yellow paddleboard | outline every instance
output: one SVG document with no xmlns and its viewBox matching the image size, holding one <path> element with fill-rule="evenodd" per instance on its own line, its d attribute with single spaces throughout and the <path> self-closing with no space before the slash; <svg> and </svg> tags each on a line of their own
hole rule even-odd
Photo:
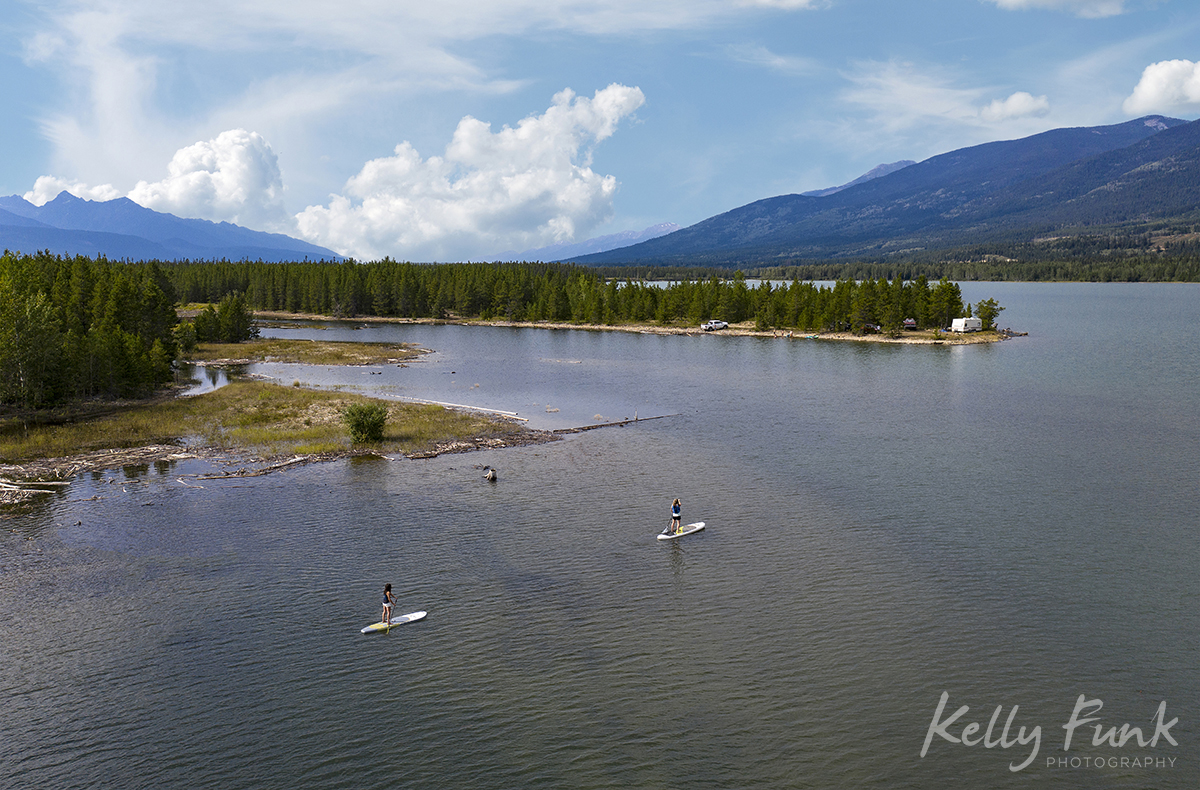
<svg viewBox="0 0 1200 790">
<path fill-rule="evenodd" d="M 657 535 L 657 540 L 673 540 L 689 534 L 703 530 L 705 527 L 705 522 L 697 522 L 683 526 L 678 533 L 663 532 Z"/>
</svg>

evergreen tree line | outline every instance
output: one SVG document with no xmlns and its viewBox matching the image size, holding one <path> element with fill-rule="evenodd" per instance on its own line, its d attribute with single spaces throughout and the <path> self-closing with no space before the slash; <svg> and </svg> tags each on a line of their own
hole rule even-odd
<svg viewBox="0 0 1200 790">
<path fill-rule="evenodd" d="M 752 320 L 759 329 L 834 330 L 899 332 L 906 318 L 920 327 L 943 327 L 973 308 L 962 303 L 960 287 L 946 279 L 840 280 L 830 287 L 804 282 L 749 284 L 739 271 L 730 280 L 717 277 L 661 283 L 603 278 L 595 270 L 568 264 L 411 264 L 385 260 L 371 263 L 151 262 L 131 263 L 39 253 L 31 256 L 6 253 L 0 257 L 0 403 L 36 409 L 74 398 L 144 396 L 172 379 L 172 364 L 179 352 L 205 340 L 235 341 L 256 335 L 251 309 L 330 315 L 429 318 L 453 317 L 597 324 L 644 322 L 697 324 L 714 317 L 734 324 Z M 206 304 L 192 320 L 180 323 L 175 309 L 180 302 Z M 1003 308 L 987 299 L 974 308 L 988 325 Z"/>
<path fill-rule="evenodd" d="M 177 323 L 175 290 L 160 266 L 152 263 L 129 264 L 82 257 L 66 258 L 50 254 L 16 255 L 5 252 L 0 258 L 0 403 L 32 408 L 56 404 L 70 398 L 144 396 L 173 378 L 171 368 L 177 349 L 174 331 Z"/>
<path fill-rule="evenodd" d="M 779 285 L 764 281 L 752 287 L 739 271 L 730 280 L 713 277 L 662 284 L 602 277 L 593 269 L 568 264 L 514 263 L 414 264 L 385 260 L 373 262 L 236 263 L 226 262 L 164 264 L 163 268 L 183 302 L 211 303 L 240 292 L 251 309 L 352 317 L 469 318 L 602 324 L 637 322 L 699 323 L 712 317 L 734 323 L 753 320 L 760 329 L 898 331 L 906 319 L 913 319 L 919 328 L 943 327 L 970 310 L 962 303 L 960 287 L 944 278 L 934 284 L 926 277 L 837 281 L 831 288 L 797 280 Z"/>
<path fill-rule="evenodd" d="M 1070 282 L 1200 282 L 1200 241 L 1186 239 L 1157 244 L 1149 233 L 1124 237 L 1119 248 L 1114 248 L 1116 242 L 1109 236 L 1072 236 L 1046 242 L 996 244 L 922 253 L 911 253 L 900 259 L 868 259 L 849 262 L 797 261 L 792 264 L 755 269 L 755 274 L 763 278 L 828 280 L 847 279 L 913 279 L 922 275 L 932 279 L 946 278 L 957 281 Z"/>
<path fill-rule="evenodd" d="M 260 336 L 259 330 L 253 323 L 253 315 L 243 295 L 239 292 L 224 294 L 216 308 L 210 303 L 205 305 L 191 321 L 181 321 L 174 332 L 180 351 L 184 353 L 192 351 L 198 342 L 213 342 L 234 343 Z"/>
<path fill-rule="evenodd" d="M 30 256 L 5 253 L 0 257 L 0 403 L 28 409 L 55 405 L 71 399 L 99 397 L 143 397 L 173 380 L 172 365 L 180 351 L 190 351 L 198 341 L 236 342 L 258 335 L 243 294 L 229 293 L 205 307 L 190 321 L 178 321 L 176 290 L 159 263 L 124 263 L 78 256 L 71 258 L 42 253 Z"/>
</svg>

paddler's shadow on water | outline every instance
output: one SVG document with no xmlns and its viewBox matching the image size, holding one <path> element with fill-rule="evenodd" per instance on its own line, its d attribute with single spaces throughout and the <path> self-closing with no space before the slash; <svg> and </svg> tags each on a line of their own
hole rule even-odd
<svg viewBox="0 0 1200 790">
<path fill-rule="evenodd" d="M 669 566 L 672 572 L 672 576 L 677 580 L 682 580 L 686 567 L 686 563 L 684 546 L 682 542 L 678 541 L 670 541 L 669 552 Z"/>
</svg>

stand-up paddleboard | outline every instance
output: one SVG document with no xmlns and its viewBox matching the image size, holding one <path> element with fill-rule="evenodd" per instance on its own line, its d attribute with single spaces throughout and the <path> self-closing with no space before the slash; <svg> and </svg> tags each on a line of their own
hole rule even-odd
<svg viewBox="0 0 1200 790">
<path fill-rule="evenodd" d="M 361 633 L 365 634 L 383 631 L 387 631 L 391 627 L 396 627 L 403 624 L 420 620 L 426 617 L 427 611 L 418 611 L 392 618 L 390 624 L 385 622 L 377 622 L 362 629 Z"/>
<path fill-rule="evenodd" d="M 657 535 L 657 540 L 673 540 L 705 529 L 705 522 L 697 522 L 683 526 L 679 532 L 671 533 L 661 533 Z"/>
</svg>

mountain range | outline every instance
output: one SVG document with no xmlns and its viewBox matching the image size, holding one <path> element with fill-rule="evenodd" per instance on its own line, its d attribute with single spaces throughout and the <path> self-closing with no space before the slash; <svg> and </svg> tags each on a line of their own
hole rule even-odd
<svg viewBox="0 0 1200 790">
<path fill-rule="evenodd" d="M 143 207 L 125 197 L 101 202 L 81 199 L 63 191 L 54 199 L 39 207 L 16 195 L 0 198 L 0 248 L 32 254 L 43 250 L 62 255 L 106 256 L 111 259 L 146 260 L 251 260 L 274 261 L 315 260 L 343 260 L 334 251 L 280 234 L 254 231 L 226 222 L 182 218 Z"/>
<path fill-rule="evenodd" d="M 1093 234 L 1127 234 L 1174 228 L 1189 233 L 1200 223 L 1200 123 L 1151 115 L 1118 125 L 1058 129 L 1016 140 L 995 142 L 957 150 L 821 195 L 785 195 L 756 201 L 661 237 L 616 250 L 573 258 L 574 262 L 599 265 L 640 264 L 731 267 L 901 255 L 989 243 L 1029 242 L 1050 237 Z"/>
<path fill-rule="evenodd" d="M 738 268 L 855 259 L 875 260 L 934 255 L 949 256 L 959 249 L 1042 243 L 1070 237 L 1112 238 L 1114 248 L 1144 233 L 1161 237 L 1194 237 L 1200 227 L 1200 122 L 1149 116 L 1117 125 L 1056 129 L 1028 137 L 964 148 L 914 163 L 906 160 L 881 166 L 840 187 L 762 199 L 684 228 L 669 224 L 501 256 L 509 259 L 566 260 L 589 265 L 658 265 Z M 126 198 L 96 203 L 64 193 L 39 207 L 18 196 L 0 197 L 0 249 L 137 260 L 342 260 L 334 251 L 280 234 L 253 231 L 230 223 L 184 218 L 147 209 Z"/>
</svg>

